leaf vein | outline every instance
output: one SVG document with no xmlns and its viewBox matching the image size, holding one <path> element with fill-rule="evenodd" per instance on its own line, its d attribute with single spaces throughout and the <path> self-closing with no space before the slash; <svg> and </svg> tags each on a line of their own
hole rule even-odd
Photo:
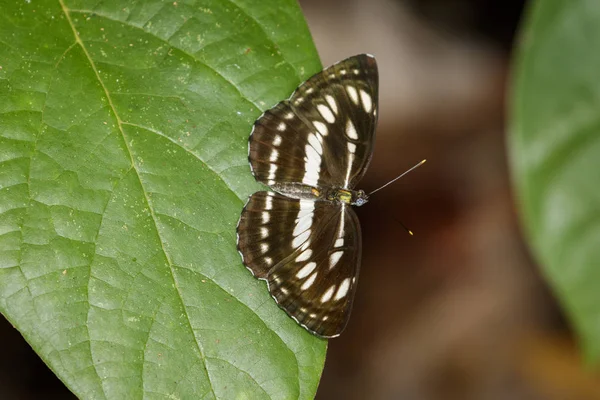
<svg viewBox="0 0 600 400">
<path fill-rule="evenodd" d="M 105 19 L 122 24 L 141 31 L 153 37 L 177 50 L 191 58 L 193 60 L 208 68 L 238 92 L 240 98 L 253 105 L 257 110 L 262 110 L 262 108 L 242 93 L 237 85 L 232 81 L 223 75 L 212 66 L 208 64 L 184 49 L 173 44 L 166 39 L 159 36 L 139 26 L 132 24 L 128 24 L 123 21 L 114 18 L 105 14 L 87 10 L 70 10 L 68 11 L 79 13 L 90 13 Z"/>
<path fill-rule="evenodd" d="M 162 137 L 168 140 L 191 155 L 198 160 L 212 172 L 213 172 L 218 179 L 222 181 L 229 191 L 234 194 L 237 198 L 241 200 L 239 196 L 223 179 L 214 168 L 209 165 L 198 155 L 191 150 L 185 147 L 174 139 L 158 130 L 148 127 L 147 127 L 134 123 L 122 121 L 122 125 L 126 125 L 138 128 L 152 133 Z"/>
<path fill-rule="evenodd" d="M 63 0 L 59 0 L 64 13 L 77 42 L 84 53 L 99 83 L 103 90 L 110 108 L 117 122 L 118 129 L 123 139 L 131 162 L 132 167 L 135 172 L 141 187 L 143 195 L 151 217 L 153 221 L 156 233 L 171 275 L 176 293 L 183 309 L 183 313 L 187 320 L 187 324 L 192 335 L 207 374 L 209 384 L 214 397 L 216 397 L 211 378 L 208 370 L 206 366 L 205 358 L 202 347 L 194 333 L 189 315 L 186 308 L 186 305 L 181 294 L 170 257 L 165 248 L 154 210 L 149 199 L 139 172 L 134 160 L 133 153 L 131 146 L 123 128 L 123 123 L 120 118 L 107 87 L 106 87 L 92 58 L 79 35 L 71 18 L 69 10 L 64 3 Z M 100 376 L 94 363 L 94 368 L 99 378 Z M 103 395 L 106 397 L 106 393 L 102 384 Z"/>
<path fill-rule="evenodd" d="M 239 10 L 245 15 L 249 17 L 253 21 L 255 22 L 260 29 L 271 44 L 276 48 L 278 48 L 277 44 L 273 40 L 267 33 L 263 28 L 263 24 L 260 23 L 260 21 L 245 9 L 239 5 L 239 4 L 232 0 L 223 0 L 226 2 L 237 8 Z M 294 65 L 293 65 L 282 56 L 284 63 L 288 65 L 293 69 L 297 79 L 301 81 L 300 75 L 298 71 Z"/>
</svg>

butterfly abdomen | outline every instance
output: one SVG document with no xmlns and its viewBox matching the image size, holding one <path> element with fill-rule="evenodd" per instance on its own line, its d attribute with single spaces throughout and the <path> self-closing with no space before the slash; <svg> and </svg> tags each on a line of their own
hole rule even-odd
<svg viewBox="0 0 600 400">
<path fill-rule="evenodd" d="M 281 183 L 276 183 L 271 185 L 272 189 L 277 192 L 292 198 L 299 199 L 319 200 L 324 198 L 324 192 L 316 187 L 307 185 L 300 183 L 296 183 L 285 182 Z"/>
<path fill-rule="evenodd" d="M 324 200 L 351 205 L 361 206 L 368 201 L 368 197 L 363 190 L 354 191 L 356 190 L 340 188 L 318 188 L 300 183 L 289 183 L 285 182 L 271 185 L 271 188 L 277 192 L 286 196 L 296 199 L 319 200 Z"/>
</svg>

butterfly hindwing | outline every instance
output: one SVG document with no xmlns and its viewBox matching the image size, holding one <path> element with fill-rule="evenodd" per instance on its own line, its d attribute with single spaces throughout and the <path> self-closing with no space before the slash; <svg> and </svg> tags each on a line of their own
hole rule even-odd
<svg viewBox="0 0 600 400">
<path fill-rule="evenodd" d="M 340 62 L 315 75 L 299 86 L 288 100 L 283 101 L 264 113 L 256 122 L 249 140 L 249 160 L 256 179 L 271 186 L 283 183 L 300 183 L 316 187 L 327 186 L 352 188 L 364 174 L 370 161 L 373 149 L 378 103 L 378 74 L 375 59 L 368 55 L 358 55 Z"/>
<path fill-rule="evenodd" d="M 322 337 L 335 337 L 343 330 L 347 323 L 352 303 L 360 263 L 361 241 L 359 221 L 350 206 L 332 202 L 294 199 L 271 192 L 257 192 L 251 196 L 242 213 L 238 227 L 238 248 L 246 265 L 256 277 L 266 280 L 271 294 L 288 314 L 310 331 Z"/>
<path fill-rule="evenodd" d="M 303 250 L 296 256 L 281 263 L 271 270 L 268 276 L 269 290 L 280 306 L 293 318 L 308 330 L 322 337 L 330 338 L 338 336 L 346 326 L 350 315 L 360 267 L 361 251 L 361 236 L 358 218 L 350 206 L 342 205 L 334 217 L 326 222 L 319 222 L 313 237 Z"/>
<path fill-rule="evenodd" d="M 282 261 L 298 252 L 298 248 L 303 245 L 309 234 L 313 223 L 316 219 L 331 218 L 338 208 L 332 203 L 325 203 L 316 210 L 314 201 L 293 199 L 273 192 L 260 191 L 252 194 L 242 212 L 238 225 L 238 248 L 244 263 L 257 278 L 266 279 L 268 273 L 275 264 Z"/>
</svg>

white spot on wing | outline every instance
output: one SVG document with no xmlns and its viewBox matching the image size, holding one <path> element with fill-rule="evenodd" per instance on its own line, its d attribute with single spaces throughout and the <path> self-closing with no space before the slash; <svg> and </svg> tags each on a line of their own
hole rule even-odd
<svg viewBox="0 0 600 400">
<path fill-rule="evenodd" d="M 315 281 L 318 274 L 316 272 L 308 278 L 301 287 L 301 290 L 305 290 L 309 288 L 314 282 Z"/>
<path fill-rule="evenodd" d="M 326 124 L 323 123 L 319 121 L 313 121 L 313 125 L 322 136 L 327 136 L 328 132 L 328 128 L 327 128 Z"/>
<path fill-rule="evenodd" d="M 314 211 L 314 202 L 310 200 L 300 200 L 300 205 L 299 203 L 300 208 L 299 212 L 296 219 L 300 219 L 310 214 Z"/>
<path fill-rule="evenodd" d="M 296 224 L 294 228 L 293 235 L 296 237 L 293 239 L 292 246 L 295 248 L 299 247 L 307 240 L 310 235 L 310 229 L 312 225 L 313 219 L 314 203 L 309 200 L 300 200 L 299 204 L 300 208 L 296 220 L 295 219 Z"/>
<path fill-rule="evenodd" d="M 370 95 L 365 91 L 364 90 L 360 90 L 360 95 L 363 105 L 364 110 L 368 113 L 371 111 L 372 107 L 372 99 Z"/>
<path fill-rule="evenodd" d="M 329 267 L 330 269 L 334 267 L 339 261 L 341 258 L 343 254 L 343 251 L 336 251 L 330 255 L 329 262 L 330 263 Z"/>
<path fill-rule="evenodd" d="M 262 223 L 265 224 L 269 222 L 270 218 L 270 214 L 267 212 L 262 212 L 262 216 L 261 214 L 262 219 Z"/>
<path fill-rule="evenodd" d="M 348 161 L 346 174 L 344 186 L 347 187 L 349 186 L 350 177 L 352 169 L 352 167 L 355 157 L 354 153 L 349 153 L 348 156 Z"/>
<path fill-rule="evenodd" d="M 277 161 L 279 154 L 280 153 L 276 150 L 272 150 L 269 161 L 273 162 Z"/>
<path fill-rule="evenodd" d="M 296 275 L 297 278 L 302 279 L 306 278 L 309 275 L 313 272 L 317 265 L 316 262 L 310 262 L 300 269 Z"/>
<path fill-rule="evenodd" d="M 317 171 L 311 170 L 305 172 L 302 183 L 313 186 L 317 185 L 319 178 L 319 172 Z"/>
<path fill-rule="evenodd" d="M 344 239 L 342 238 L 338 238 L 335 242 L 334 248 L 335 247 L 342 247 L 344 244 Z"/>
<path fill-rule="evenodd" d="M 309 238 L 311 231 L 309 230 L 311 229 L 307 230 L 298 236 L 293 239 L 292 246 L 295 248 L 299 247 L 301 245 Z"/>
<path fill-rule="evenodd" d="M 269 249 L 269 245 L 266 243 L 261 243 L 260 246 L 261 250 L 263 254 L 267 252 Z"/>
<path fill-rule="evenodd" d="M 277 128 L 277 129 L 282 132 L 286 130 L 286 124 L 284 122 L 280 122 Z"/>
<path fill-rule="evenodd" d="M 260 231 L 261 238 L 265 238 L 269 236 L 269 232 L 267 228 L 266 227 L 262 227 L 261 226 Z"/>
<path fill-rule="evenodd" d="M 310 244 L 310 241 L 306 241 L 299 249 L 301 251 L 303 251 L 307 249 Z"/>
<path fill-rule="evenodd" d="M 311 249 L 308 249 L 304 251 L 294 260 L 297 262 L 302 262 L 307 260 L 311 257 L 313 252 Z"/>
<path fill-rule="evenodd" d="M 316 105 L 319 112 L 325 120 L 329 123 L 334 123 L 335 121 L 335 117 L 334 115 L 329 107 L 323 104 Z"/>
<path fill-rule="evenodd" d="M 340 224 L 338 230 L 338 238 L 343 239 L 344 234 L 345 222 L 346 204 L 342 204 L 342 209 L 340 215 Z"/>
<path fill-rule="evenodd" d="M 265 210 L 271 210 L 273 207 L 273 200 L 271 196 L 267 196 L 265 202 Z"/>
<path fill-rule="evenodd" d="M 282 141 L 282 137 L 279 135 L 275 135 L 274 139 L 273 140 L 273 144 L 274 146 L 278 146 L 280 145 Z"/>
<path fill-rule="evenodd" d="M 276 171 L 277 171 L 278 166 L 274 164 L 270 164 L 269 170 L 269 174 L 268 179 L 270 180 L 274 180 Z"/>
<path fill-rule="evenodd" d="M 334 285 L 330 286 L 320 299 L 322 304 L 323 303 L 328 302 L 333 296 L 336 287 L 337 286 Z"/>
<path fill-rule="evenodd" d="M 268 265 L 272 265 L 273 263 L 273 261 L 271 257 L 264 257 L 264 262 Z"/>
<path fill-rule="evenodd" d="M 320 155 L 322 155 L 323 151 L 322 146 L 320 142 L 317 138 L 317 135 L 313 134 L 315 133 L 310 133 L 308 137 L 308 141 L 317 152 Z"/>
<path fill-rule="evenodd" d="M 347 278 L 342 281 L 336 293 L 334 300 L 339 300 L 343 298 L 347 295 L 350 288 L 350 278 Z"/>
<path fill-rule="evenodd" d="M 316 185 L 318 181 L 321 167 L 321 156 L 314 147 L 309 144 L 305 146 L 306 157 L 305 155 L 305 174 L 303 178 L 302 183 L 309 185 Z"/>
<path fill-rule="evenodd" d="M 348 142 L 347 145 L 348 149 L 351 153 L 355 153 L 356 151 L 356 146 L 357 148 L 356 144 Z"/>
<path fill-rule="evenodd" d="M 293 236 L 296 237 L 301 234 L 310 229 L 312 225 L 312 215 L 311 217 L 307 217 L 299 219 L 294 227 Z"/>
<path fill-rule="evenodd" d="M 307 154 L 306 153 L 307 167 L 308 167 L 319 170 L 320 166 L 321 156 L 314 147 L 307 145 L 305 149 Z"/>
<path fill-rule="evenodd" d="M 346 127 L 346 133 L 349 138 L 356 140 L 358 139 L 358 135 L 355 127 L 354 126 L 354 125 L 350 119 L 348 119 Z"/>
<path fill-rule="evenodd" d="M 346 86 L 346 90 L 352 102 L 356 105 L 358 105 L 359 101 L 357 89 L 352 86 L 348 86 L 350 85 Z"/>
<path fill-rule="evenodd" d="M 294 114 L 293 112 L 289 112 L 283 117 L 288 120 L 289 120 L 294 118 Z"/>
<path fill-rule="evenodd" d="M 338 108 L 335 99 L 330 95 L 326 95 L 325 98 L 330 107 L 337 116 L 338 113 Z"/>
</svg>

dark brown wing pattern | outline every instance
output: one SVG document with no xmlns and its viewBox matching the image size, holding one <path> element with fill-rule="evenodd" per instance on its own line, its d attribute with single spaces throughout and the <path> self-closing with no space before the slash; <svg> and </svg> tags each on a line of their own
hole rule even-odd
<svg viewBox="0 0 600 400">
<path fill-rule="evenodd" d="M 294 199 L 271 192 L 257 192 L 251 196 L 243 211 L 238 227 L 238 248 L 245 264 L 255 276 L 268 282 L 270 292 L 281 308 L 308 330 L 322 337 L 337 337 L 345 327 L 349 318 L 360 266 L 361 250 L 361 236 L 358 218 L 350 206 L 330 202 Z"/>
<path fill-rule="evenodd" d="M 353 188 L 365 173 L 372 155 L 377 117 L 378 91 L 378 74 L 375 59 L 368 55 L 359 55 L 340 62 L 315 75 L 300 86 L 289 99 L 283 101 L 264 113 L 255 123 L 249 142 L 249 160 L 255 177 L 259 181 L 271 186 L 281 183 L 303 183 L 310 186 L 321 187 L 325 186 L 334 187 Z"/>
<path fill-rule="evenodd" d="M 378 77 L 377 64 L 372 56 L 363 54 L 348 58 L 318 73 L 299 86 L 289 99 L 280 102 L 257 119 L 249 139 L 249 160 L 252 171 L 257 180 L 270 186 L 274 192 L 257 192 L 250 197 L 242 212 L 238 226 L 238 249 L 246 266 L 257 278 L 265 280 L 272 296 L 286 313 L 313 334 L 327 338 L 338 336 L 344 329 L 348 321 L 356 288 L 361 259 L 361 237 L 359 221 L 351 206 L 343 202 L 345 197 L 334 197 L 345 189 L 353 189 L 364 174 L 370 162 L 374 146 L 378 101 Z M 330 198 L 323 193 L 335 193 Z"/>
</svg>

